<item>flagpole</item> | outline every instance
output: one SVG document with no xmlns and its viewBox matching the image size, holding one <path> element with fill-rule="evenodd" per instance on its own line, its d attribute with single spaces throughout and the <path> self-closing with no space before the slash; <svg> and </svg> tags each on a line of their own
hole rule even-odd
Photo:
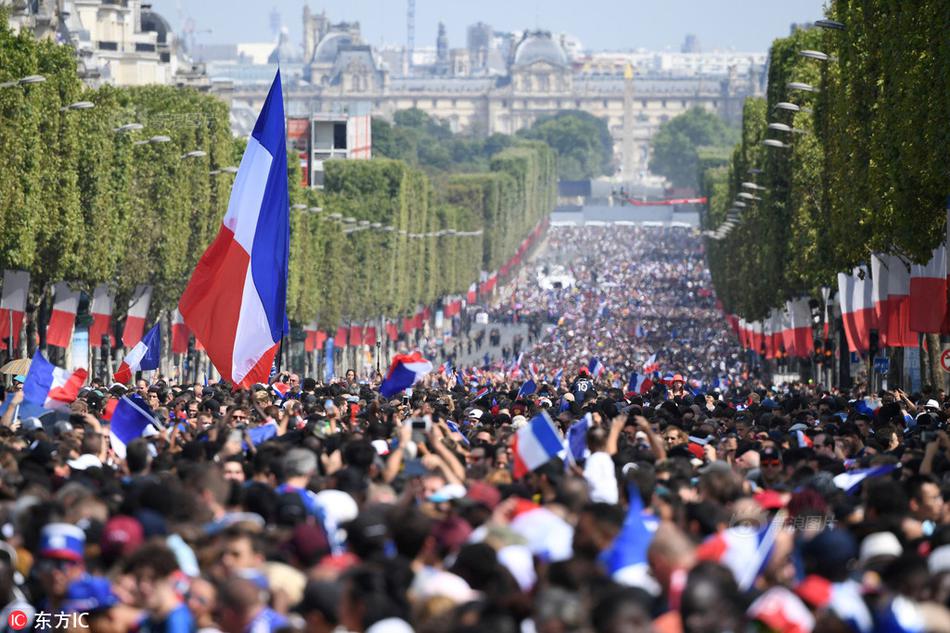
<svg viewBox="0 0 950 633">
<path fill-rule="evenodd" d="M 282 333 L 280 340 L 275 363 L 276 373 L 279 374 L 281 370 L 281 364 L 283 351 L 284 337 Z"/>
</svg>

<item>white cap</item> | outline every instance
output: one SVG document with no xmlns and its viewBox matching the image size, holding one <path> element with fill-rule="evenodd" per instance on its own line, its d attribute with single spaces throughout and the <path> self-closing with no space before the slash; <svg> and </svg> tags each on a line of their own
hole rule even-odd
<svg viewBox="0 0 950 633">
<path fill-rule="evenodd" d="M 512 428 L 517 429 L 521 428 L 527 424 L 527 418 L 522 415 L 515 415 L 511 420 Z"/>
<path fill-rule="evenodd" d="M 864 565 L 870 560 L 876 557 L 883 556 L 892 556 L 896 557 L 901 555 L 903 551 L 902 547 L 896 536 L 890 532 L 876 532 L 865 537 L 861 544 L 859 552 L 859 562 Z"/>
<path fill-rule="evenodd" d="M 939 410 L 940 408 L 940 404 L 934 399 L 929 399 L 924 406 L 926 407 L 924 408 L 931 408 Z"/>
<path fill-rule="evenodd" d="M 468 416 L 477 420 L 480 420 L 482 416 L 484 413 L 481 409 L 475 408 L 476 409 L 473 409 L 469 412 Z"/>
<path fill-rule="evenodd" d="M 376 450 L 377 454 L 382 456 L 387 455 L 390 451 L 389 446 L 386 441 L 381 439 L 372 440 L 371 444 L 374 448 Z"/>
<path fill-rule="evenodd" d="M 345 492 L 334 489 L 327 489 L 316 493 L 315 497 L 323 508 L 327 517 L 339 526 L 356 518 L 358 514 L 358 508 L 356 503 L 352 496 Z"/>
<path fill-rule="evenodd" d="M 928 569 L 931 574 L 935 575 L 946 572 L 950 572 L 950 545 L 943 545 L 933 550 L 928 558 Z"/>
<path fill-rule="evenodd" d="M 444 571 L 439 571 L 434 573 L 417 576 L 417 581 L 413 582 L 410 593 L 413 598 L 424 601 L 434 597 L 440 597 L 447 598 L 458 605 L 478 599 L 480 594 L 472 589 L 468 583 L 458 575 Z"/>
</svg>

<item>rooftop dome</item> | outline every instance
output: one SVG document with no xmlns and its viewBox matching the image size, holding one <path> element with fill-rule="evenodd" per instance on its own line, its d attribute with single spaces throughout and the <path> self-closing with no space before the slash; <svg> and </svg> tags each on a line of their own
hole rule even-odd
<svg viewBox="0 0 950 633">
<path fill-rule="evenodd" d="M 332 63 L 334 62 L 341 47 L 354 44 L 354 38 L 348 33 L 337 32 L 335 33 L 330 33 L 322 39 L 314 51 L 313 55 L 312 62 L 317 63 Z"/>
<path fill-rule="evenodd" d="M 168 21 L 161 15 L 143 7 L 140 18 L 141 22 L 141 30 L 144 32 L 157 32 L 157 42 L 160 44 L 170 43 L 168 37 L 169 33 L 173 33 L 172 29 Z"/>
<path fill-rule="evenodd" d="M 298 47 L 291 42 L 287 28 L 283 27 L 280 33 L 278 43 L 269 56 L 268 63 L 272 64 L 282 62 L 289 62 L 300 61 L 302 56 Z"/>
<path fill-rule="evenodd" d="M 518 45 L 515 52 L 514 65 L 526 65 L 538 61 L 545 61 L 555 65 L 565 66 L 568 62 L 566 54 L 562 48 L 551 36 L 549 32 L 534 32 L 528 34 Z"/>
</svg>

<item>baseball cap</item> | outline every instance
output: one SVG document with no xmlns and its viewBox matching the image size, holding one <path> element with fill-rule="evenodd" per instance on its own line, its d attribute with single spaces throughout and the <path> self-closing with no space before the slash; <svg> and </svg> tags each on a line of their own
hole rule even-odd
<svg viewBox="0 0 950 633">
<path fill-rule="evenodd" d="M 85 536 L 83 530 L 74 525 L 66 523 L 51 523 L 43 527 L 40 537 L 39 557 L 69 560 L 80 562 L 84 560 Z"/>
<path fill-rule="evenodd" d="M 437 503 L 445 502 L 460 499 L 466 496 L 467 491 L 463 485 L 459 484 L 447 484 L 428 497 L 428 500 Z"/>
<path fill-rule="evenodd" d="M 469 485 L 467 493 L 465 498 L 473 503 L 485 505 L 488 509 L 493 510 L 501 502 L 501 493 L 495 486 L 479 481 L 473 481 Z"/>
<path fill-rule="evenodd" d="M 468 417 L 473 418 L 477 420 L 480 420 L 484 413 L 481 409 L 475 408 L 468 413 Z"/>
<path fill-rule="evenodd" d="M 110 519 L 104 526 L 100 544 L 103 555 L 108 556 L 125 556 L 139 547 L 144 541 L 144 531 L 141 523 L 131 516 L 119 515 Z"/>
<path fill-rule="evenodd" d="M 934 399 L 930 399 L 925 403 L 924 407 L 927 409 L 932 409 L 939 410 L 940 408 L 940 404 Z"/>
<path fill-rule="evenodd" d="M 105 577 L 91 576 L 84 576 L 69 584 L 63 604 L 64 613 L 93 613 L 111 608 L 119 602 L 118 598 L 112 591 L 110 582 Z"/>
<path fill-rule="evenodd" d="M 881 556 L 891 556 L 896 557 L 901 555 L 903 551 L 902 547 L 896 536 L 890 532 L 876 532 L 865 537 L 860 546 L 859 553 L 859 561 L 862 565 L 867 563 L 872 559 Z"/>
<path fill-rule="evenodd" d="M 760 451 L 760 456 L 762 461 L 771 460 L 780 460 L 781 462 L 782 457 L 781 452 L 776 448 L 771 446 L 767 446 Z"/>
</svg>

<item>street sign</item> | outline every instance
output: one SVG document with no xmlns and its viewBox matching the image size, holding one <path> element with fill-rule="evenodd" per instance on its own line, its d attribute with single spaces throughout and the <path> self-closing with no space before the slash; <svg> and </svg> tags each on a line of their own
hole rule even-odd
<svg viewBox="0 0 950 633">
<path fill-rule="evenodd" d="M 875 372 L 881 374 L 886 374 L 889 372 L 890 358 L 886 357 L 875 357 L 873 361 L 874 369 Z"/>
<path fill-rule="evenodd" d="M 944 371 L 950 372 L 950 349 L 948 349 L 943 351 L 941 355 L 941 365 Z"/>
</svg>

